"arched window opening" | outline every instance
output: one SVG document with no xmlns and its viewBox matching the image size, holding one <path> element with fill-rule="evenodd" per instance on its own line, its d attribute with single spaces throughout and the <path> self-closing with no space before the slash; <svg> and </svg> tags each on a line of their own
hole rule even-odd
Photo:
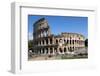
<svg viewBox="0 0 100 76">
<path fill-rule="evenodd" d="M 62 43 L 62 39 L 60 39 L 59 42 Z"/>
<path fill-rule="evenodd" d="M 48 48 L 46 48 L 46 53 L 48 53 Z"/>
<path fill-rule="evenodd" d="M 64 52 L 66 52 L 66 48 L 64 48 Z"/>
<path fill-rule="evenodd" d="M 62 53 L 63 52 L 61 48 L 59 48 L 60 52 Z"/>
<path fill-rule="evenodd" d="M 52 39 L 50 39 L 50 44 L 52 44 Z"/>
<path fill-rule="evenodd" d="M 43 47 L 42 51 L 44 52 L 42 52 L 44 55 L 45 52 Z"/>
<path fill-rule="evenodd" d="M 46 39 L 46 44 L 48 44 L 48 39 Z"/>
<path fill-rule="evenodd" d="M 56 38 L 56 44 L 58 44 L 58 40 Z"/>
<path fill-rule="evenodd" d="M 53 53 L 53 51 L 51 47 L 50 49 L 50 53 Z"/>
<path fill-rule="evenodd" d="M 42 40 L 43 46 L 44 44 L 44 40 Z"/>
</svg>

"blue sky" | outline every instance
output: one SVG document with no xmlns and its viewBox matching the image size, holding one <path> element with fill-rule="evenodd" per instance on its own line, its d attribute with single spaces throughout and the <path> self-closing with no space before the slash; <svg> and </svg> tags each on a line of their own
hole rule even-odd
<svg viewBox="0 0 100 76">
<path fill-rule="evenodd" d="M 45 19 L 46 17 L 46 21 L 47 20 L 51 30 L 52 34 L 57 34 L 55 35 L 62 33 L 60 32 L 65 32 L 78 33 L 84 35 L 87 39 L 88 37 L 88 17 L 84 17 L 74 16 L 49 16 L 35 15 L 28 15 L 28 33 L 29 39 L 30 39 L 34 38 L 32 36 L 33 29 L 33 25 L 35 22 L 36 21 L 39 19 L 44 17 Z"/>
</svg>

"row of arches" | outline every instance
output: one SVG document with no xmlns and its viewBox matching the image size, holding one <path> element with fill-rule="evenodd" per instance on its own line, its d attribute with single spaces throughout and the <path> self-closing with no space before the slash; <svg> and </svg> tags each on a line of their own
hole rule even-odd
<svg viewBox="0 0 100 76">
<path fill-rule="evenodd" d="M 76 47 L 70 47 L 66 48 L 68 47 L 60 48 L 56 48 L 53 47 L 49 48 L 39 48 L 35 49 L 35 53 L 40 54 L 55 54 L 53 55 L 58 54 L 66 54 L 68 52 L 74 52 L 75 48 Z M 77 48 L 78 50 L 78 47 Z"/>
<path fill-rule="evenodd" d="M 51 35 L 50 29 L 48 28 L 49 27 L 42 29 L 36 32 L 34 33 L 36 33 L 35 37 L 37 38 L 46 37 Z"/>
<path fill-rule="evenodd" d="M 52 44 L 50 45 L 54 44 L 58 44 L 60 43 L 64 44 L 77 45 L 83 46 L 84 45 L 84 41 L 82 40 L 63 40 L 61 41 L 56 39 L 55 41 L 53 38 L 46 38 L 48 39 L 44 39 L 36 41 L 35 40 L 35 45 L 40 45 L 38 46 L 42 45 L 40 46 L 45 45 L 47 45 Z"/>
<path fill-rule="evenodd" d="M 77 44 L 82 45 L 83 44 L 84 46 L 84 41 L 82 40 L 74 40 L 62 39 L 56 39 L 55 42 L 56 40 L 56 44 L 62 43 L 65 44 L 71 44 L 69 45 L 74 44 L 72 45 Z"/>
</svg>

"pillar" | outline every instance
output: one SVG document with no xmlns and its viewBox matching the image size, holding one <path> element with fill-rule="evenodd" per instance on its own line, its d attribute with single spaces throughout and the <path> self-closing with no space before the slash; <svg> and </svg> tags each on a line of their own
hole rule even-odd
<svg viewBox="0 0 100 76">
<path fill-rule="evenodd" d="M 48 45 L 50 45 L 50 39 L 48 37 Z"/>
<path fill-rule="evenodd" d="M 52 39 L 52 44 L 54 44 L 54 36 Z"/>
<path fill-rule="evenodd" d="M 42 48 L 41 50 L 41 54 L 43 54 Z"/>
<path fill-rule="evenodd" d="M 45 47 L 44 49 L 44 55 L 45 53 L 45 56 L 47 51 Z"/>
<path fill-rule="evenodd" d="M 52 49 L 53 51 L 53 55 L 55 55 L 55 51 L 53 47 Z"/>
<path fill-rule="evenodd" d="M 50 48 L 48 48 L 48 53 L 50 56 Z"/>
<path fill-rule="evenodd" d="M 42 40 L 41 41 L 41 45 L 43 45 Z"/>
<path fill-rule="evenodd" d="M 46 40 L 44 40 L 44 45 L 46 45 Z"/>
<path fill-rule="evenodd" d="M 43 32 L 41 32 L 41 37 L 43 37 Z"/>
</svg>

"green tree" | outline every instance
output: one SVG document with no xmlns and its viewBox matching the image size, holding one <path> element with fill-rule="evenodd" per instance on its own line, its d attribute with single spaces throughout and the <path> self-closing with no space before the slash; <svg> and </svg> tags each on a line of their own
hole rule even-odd
<svg viewBox="0 0 100 76">
<path fill-rule="evenodd" d="M 85 47 L 88 47 L 88 39 L 86 39 L 85 42 Z"/>
<path fill-rule="evenodd" d="M 33 46 L 33 40 L 29 40 L 28 43 L 28 50 L 32 50 Z"/>
</svg>

